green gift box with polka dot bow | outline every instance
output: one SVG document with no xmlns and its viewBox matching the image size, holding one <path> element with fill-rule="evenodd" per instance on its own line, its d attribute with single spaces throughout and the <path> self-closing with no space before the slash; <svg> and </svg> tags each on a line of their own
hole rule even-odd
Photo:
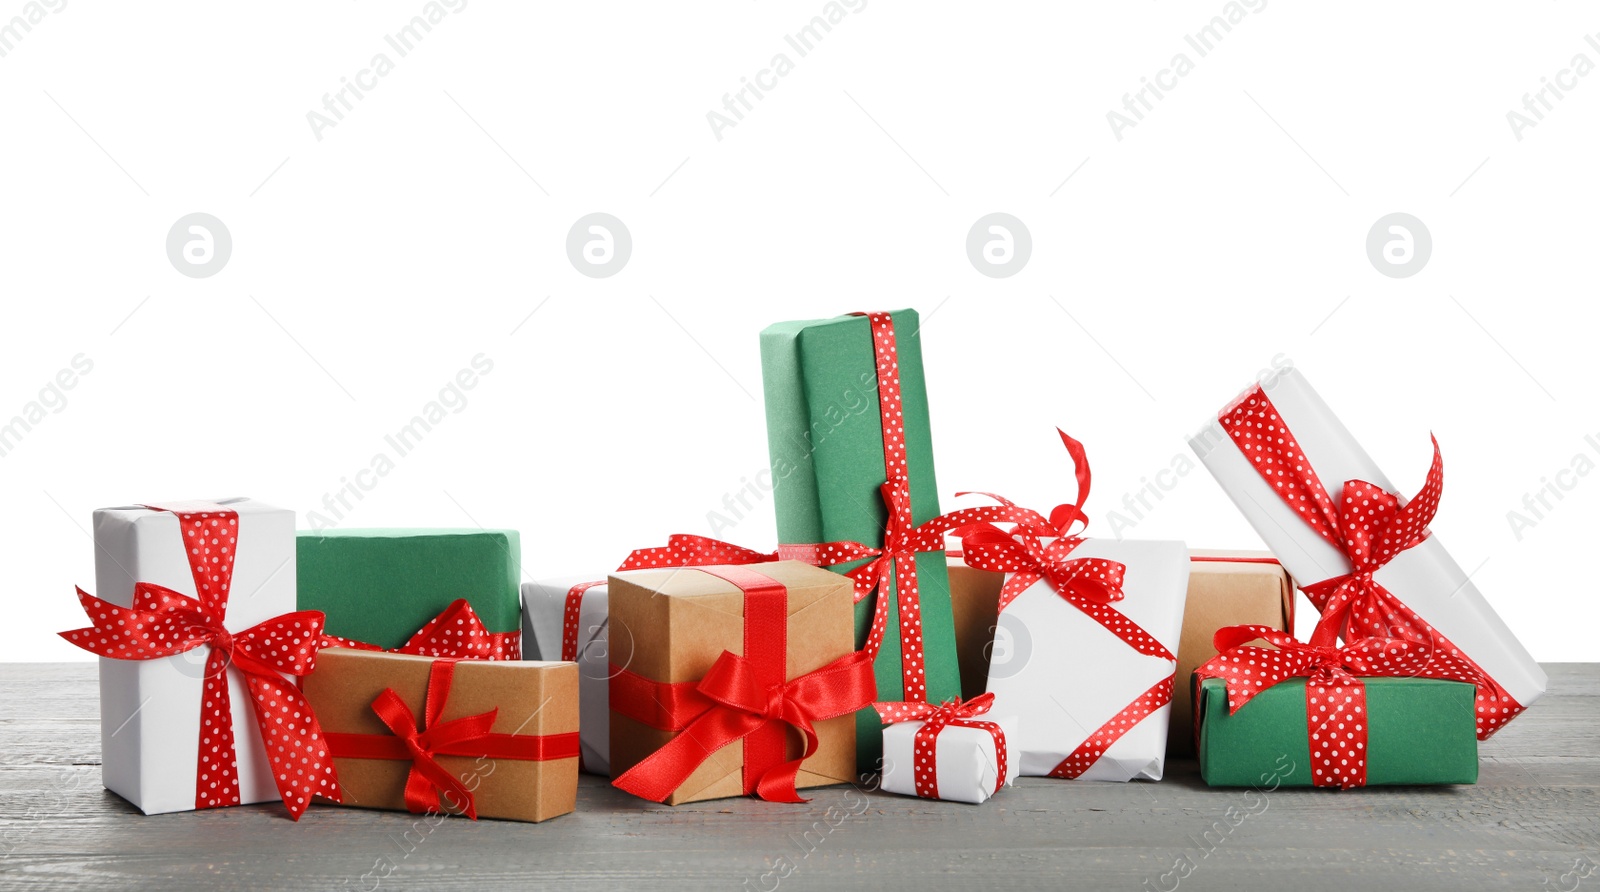
<svg viewBox="0 0 1600 892">
<path fill-rule="evenodd" d="M 1478 779 L 1478 760 L 1474 686 L 1465 683 L 1424 678 L 1361 678 L 1365 693 L 1366 739 L 1364 748 L 1365 785 L 1472 784 Z M 1219 677 L 1200 680 L 1197 691 L 1198 755 L 1202 779 L 1210 786 L 1271 788 L 1314 786 L 1310 734 L 1331 732 L 1330 727 L 1308 727 L 1306 677 L 1286 679 L 1256 694 L 1235 713 L 1230 715 L 1225 681 Z"/>
<path fill-rule="evenodd" d="M 850 540 L 881 549 L 889 516 L 881 491 L 892 465 L 906 487 L 912 523 L 923 524 L 940 514 L 916 310 L 780 323 L 763 330 L 760 339 L 773 495 L 779 541 L 790 545 Z M 857 647 L 866 646 L 878 599 L 887 599 L 886 633 L 874 665 L 878 701 L 925 700 L 936 704 L 961 695 L 946 557 L 942 551 L 916 554 L 918 616 L 907 625 L 921 632 L 921 665 L 901 644 L 902 620 L 895 579 L 856 604 Z M 882 724 L 870 707 L 857 713 L 857 770 L 876 771 L 882 750 Z M 829 568 L 843 573 L 863 564 L 859 561 Z"/>
<path fill-rule="evenodd" d="M 326 615 L 325 633 L 390 649 L 399 647 L 457 599 L 466 599 L 490 633 L 521 632 L 520 541 L 517 531 L 472 529 L 340 529 L 297 533 L 298 608 L 320 611 Z"/>
</svg>

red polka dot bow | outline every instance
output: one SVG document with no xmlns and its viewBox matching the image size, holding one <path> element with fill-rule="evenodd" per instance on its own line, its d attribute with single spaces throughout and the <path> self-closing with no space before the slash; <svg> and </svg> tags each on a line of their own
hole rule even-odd
<svg viewBox="0 0 1600 892">
<path fill-rule="evenodd" d="M 500 661 L 521 659 L 521 631 L 490 632 L 466 599 L 457 599 L 424 625 L 402 646 L 387 650 L 376 645 L 338 636 L 322 635 L 322 647 L 339 646 L 365 650 L 443 658 Z"/>
<path fill-rule="evenodd" d="M 1367 724 L 1365 689 L 1360 677 L 1418 677 L 1475 683 L 1481 674 L 1471 662 L 1424 642 L 1400 638 L 1372 638 L 1355 640 L 1340 648 L 1299 642 L 1289 635 L 1269 626 L 1245 625 L 1220 628 L 1213 638 L 1219 654 L 1197 669 L 1196 678 L 1220 678 L 1225 681 L 1230 715 L 1236 712 L 1257 695 L 1286 679 L 1305 676 L 1307 731 L 1315 786 L 1349 788 L 1366 784 Z M 1267 648 L 1248 644 L 1260 638 L 1274 646 Z"/>
<path fill-rule="evenodd" d="M 993 693 L 986 693 L 964 702 L 958 698 L 938 706 L 923 702 L 881 702 L 873 704 L 885 724 L 913 721 L 924 722 L 913 737 L 913 776 L 916 793 L 921 798 L 938 799 L 937 738 L 946 727 L 965 727 L 983 730 L 990 734 L 995 746 L 997 774 L 995 793 L 1004 786 L 1008 773 L 1008 753 L 1005 734 L 998 723 L 976 719 L 990 710 L 994 700 Z"/>
<path fill-rule="evenodd" d="M 239 633 L 228 633 L 220 618 L 197 600 L 158 585 L 140 582 L 135 588 L 133 608 L 123 608 L 78 590 L 78 597 L 93 626 L 62 633 L 68 641 L 99 656 L 127 660 L 155 660 L 203 647 L 212 648 L 206 666 L 196 809 L 239 803 L 239 795 L 230 698 L 225 673 L 230 669 L 241 674 L 247 682 L 265 748 L 282 800 L 297 820 L 316 793 L 337 800 L 338 790 L 332 764 L 316 717 L 296 686 L 283 676 L 305 676 L 313 669 L 324 616 L 320 611 L 301 611 L 281 615 Z"/>
<path fill-rule="evenodd" d="M 1457 649 L 1408 606 L 1374 578 L 1374 574 L 1400 554 L 1425 540 L 1441 499 L 1443 479 L 1442 455 L 1436 438 L 1432 438 L 1433 459 L 1422 489 L 1408 502 L 1370 482 L 1346 480 L 1337 502 L 1324 486 L 1288 425 L 1259 385 L 1218 413 L 1222 427 L 1267 483 L 1318 535 L 1343 553 L 1351 566 L 1347 573 L 1301 586 L 1321 615 L 1310 642 L 1331 648 L 1341 639 L 1401 637 L 1456 653 Z M 1478 736 L 1484 740 L 1524 709 L 1505 689 L 1469 660 L 1477 672 Z"/>
</svg>

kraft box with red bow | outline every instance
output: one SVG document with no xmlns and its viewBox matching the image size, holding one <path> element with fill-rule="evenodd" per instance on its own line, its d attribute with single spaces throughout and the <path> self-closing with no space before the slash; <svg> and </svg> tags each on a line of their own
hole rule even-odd
<svg viewBox="0 0 1600 892">
<path fill-rule="evenodd" d="M 305 694 L 321 721 L 337 770 L 344 805 L 537 822 L 574 811 L 578 772 L 578 678 L 575 664 L 560 662 L 458 660 L 330 647 L 321 654 L 316 670 L 304 681 Z"/>
<path fill-rule="evenodd" d="M 1295 368 L 1286 368 L 1246 390 L 1190 440 L 1194 450 L 1321 614 L 1310 644 L 1331 647 L 1339 640 L 1400 637 L 1424 644 L 1436 653 L 1461 652 L 1477 668 L 1478 737 L 1484 739 L 1540 697 L 1548 684 L 1544 673 L 1427 526 L 1438 507 L 1443 487 L 1443 462 L 1436 442 L 1424 488 L 1413 498 L 1404 501 L 1356 440 Z"/>
<path fill-rule="evenodd" d="M 850 580 L 798 561 L 622 571 L 608 577 L 611 640 L 626 634 L 633 644 L 627 667 L 613 667 L 610 694 L 611 765 L 617 788 L 668 805 L 749 794 L 773 801 L 800 802 L 799 788 L 851 782 L 855 777 L 855 721 L 852 714 L 876 700 L 870 657 L 853 649 L 852 586 Z"/>
<path fill-rule="evenodd" d="M 887 726 L 884 732 L 884 765 L 881 776 L 881 790 L 924 798 L 977 804 L 985 801 L 1018 777 L 1018 763 L 1010 757 L 1008 742 L 1017 737 L 1018 719 L 1014 716 L 995 717 L 989 714 L 995 696 L 987 693 L 968 701 L 953 701 L 937 706 L 925 703 L 878 703 L 874 705 Z"/>
<path fill-rule="evenodd" d="M 296 611 L 295 513 L 246 498 L 211 502 L 174 502 L 97 510 L 94 515 L 97 596 L 78 593 L 92 626 L 62 634 L 67 640 L 100 656 L 103 785 L 149 814 L 281 800 L 297 818 L 317 794 L 336 793 L 336 778 L 315 718 L 293 679 L 312 670 L 320 646 L 322 615 L 313 611 Z"/>
<path fill-rule="evenodd" d="M 301 608 L 321 611 L 327 616 L 327 634 L 387 649 L 403 648 L 419 629 L 459 600 L 467 601 L 490 637 L 473 639 L 475 659 L 519 659 L 521 650 L 520 541 L 516 531 L 469 529 L 356 529 L 301 532 L 297 539 L 298 603 Z M 436 630 L 448 636 L 452 628 Z"/>
<path fill-rule="evenodd" d="M 526 658 L 577 662 L 580 669 L 582 768 L 587 772 L 609 777 L 609 681 L 615 670 L 629 666 L 634 642 L 625 628 L 613 654 L 609 634 L 608 587 L 606 581 L 582 577 L 539 580 L 523 584 L 523 636 Z M 760 552 L 700 535 L 673 534 L 665 546 L 633 550 L 618 567 L 619 571 L 651 568 L 766 563 L 789 558 L 823 566 L 858 554 L 863 548 L 851 542 L 797 547 L 781 547 L 773 552 Z"/>
<path fill-rule="evenodd" d="M 1371 785 L 1475 783 L 1478 772 L 1474 680 L 1476 670 L 1466 661 L 1405 638 L 1359 639 L 1340 648 L 1306 645 L 1267 625 L 1225 627 L 1215 634 L 1215 647 L 1220 653 L 1195 671 L 1198 750 L 1202 778 L 1212 786 L 1311 786 L 1344 789 Z M 1270 647 L 1249 643 L 1260 639 Z"/>
</svg>

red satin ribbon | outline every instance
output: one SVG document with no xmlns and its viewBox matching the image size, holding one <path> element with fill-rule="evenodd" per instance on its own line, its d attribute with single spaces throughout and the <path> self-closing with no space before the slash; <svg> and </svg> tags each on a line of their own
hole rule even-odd
<svg viewBox="0 0 1600 892">
<path fill-rule="evenodd" d="M 938 735 L 947 727 L 967 727 L 986 731 L 993 739 L 997 761 L 997 777 L 994 793 L 1004 786 L 1008 773 L 1008 752 L 1004 732 L 997 723 L 975 719 L 990 710 L 995 696 L 991 692 L 963 702 L 958 698 L 939 706 L 921 702 L 882 702 L 873 704 L 885 724 L 912 721 L 924 722 L 913 737 L 913 778 L 917 797 L 939 799 L 936 751 Z"/>
<path fill-rule="evenodd" d="M 391 649 L 339 636 L 323 635 L 321 647 L 333 646 L 441 658 L 501 661 L 521 659 L 520 630 L 508 632 L 490 632 L 466 599 L 457 599 L 424 625 L 402 646 Z"/>
<path fill-rule="evenodd" d="M 1176 669 L 1176 657 L 1156 638 L 1112 606 L 1124 597 L 1122 590 L 1126 567 L 1118 562 L 1095 558 L 1071 558 L 1069 554 L 1086 540 L 1072 533 L 1075 524 L 1089 525 L 1083 509 L 1092 483 L 1091 471 L 1083 444 L 1058 429 L 1059 435 L 1072 460 L 1078 485 L 1076 501 L 1055 506 L 1047 523 L 1041 519 L 1020 523 L 1008 533 L 991 524 L 974 525 L 962 531 L 962 557 L 970 567 L 1009 574 L 998 599 L 1001 610 L 1042 578 L 1062 598 L 1142 654 L 1173 662 Z M 1150 714 L 1170 703 L 1174 680 L 1170 673 L 1141 694 L 1053 768 L 1050 777 L 1077 778 L 1089 769 L 1119 738 Z M 983 493 L 1009 507 L 1013 504 L 999 495 Z M 1054 537 L 1048 545 L 1041 540 Z"/>
<path fill-rule="evenodd" d="M 1351 564 L 1349 573 L 1301 586 L 1321 616 L 1309 642 L 1331 648 L 1341 639 L 1403 638 L 1429 645 L 1440 652 L 1460 652 L 1422 618 L 1373 578 L 1373 574 L 1402 552 L 1424 541 L 1437 510 L 1443 484 L 1442 455 L 1433 437 L 1434 456 L 1423 489 L 1406 503 L 1377 485 L 1362 480 L 1345 480 L 1337 504 L 1320 480 L 1279 413 L 1259 385 L 1218 414 L 1223 428 L 1268 484 L 1322 538 L 1341 552 Z M 1478 739 L 1486 739 L 1525 708 L 1470 659 L 1476 672 Z"/>
<path fill-rule="evenodd" d="M 413 712 L 393 689 L 385 689 L 371 704 L 373 711 L 394 735 L 331 732 L 326 736 L 334 757 L 412 761 L 405 789 L 405 805 L 411 813 L 427 813 L 455 808 L 476 821 L 476 803 L 472 790 L 436 760 L 440 756 L 540 761 L 576 758 L 579 754 L 579 736 L 577 731 L 551 735 L 522 735 L 491 732 L 499 709 L 441 722 L 453 683 L 456 659 L 442 657 L 431 664 L 425 700 L 425 717 L 420 730 Z"/>
<path fill-rule="evenodd" d="M 1221 678 L 1225 680 L 1230 716 L 1263 691 L 1290 677 L 1306 677 L 1306 722 L 1314 786 L 1348 789 L 1366 784 L 1367 716 L 1364 685 L 1360 677 L 1419 677 L 1475 683 L 1482 674 L 1472 662 L 1457 654 L 1407 638 L 1366 638 L 1349 642 L 1343 648 L 1298 642 L 1291 636 L 1270 626 L 1247 625 L 1219 628 L 1213 639 L 1219 654 L 1196 670 L 1196 678 Z M 1247 645 L 1255 639 L 1266 639 L 1274 648 Z"/>
<path fill-rule="evenodd" d="M 198 599 L 151 583 L 137 582 L 131 608 L 122 608 L 77 589 L 79 600 L 93 625 L 60 634 L 69 642 L 103 657 L 138 661 L 160 659 L 202 647 L 210 647 L 205 669 L 196 775 L 196 810 L 240 804 L 240 792 L 227 670 L 233 669 L 245 680 L 276 787 L 291 816 L 297 820 L 317 794 L 338 802 L 338 781 L 316 716 L 296 685 L 284 676 L 306 676 L 314 667 L 325 617 L 320 611 L 298 611 L 277 616 L 241 632 L 229 633 L 225 621 L 239 532 L 237 512 L 207 502 L 173 507 L 145 506 L 155 511 L 169 511 L 177 516 Z"/>
<path fill-rule="evenodd" d="M 786 681 L 788 598 L 784 585 L 745 566 L 692 568 L 735 584 L 744 595 L 743 656 L 724 650 L 702 680 L 692 685 L 657 683 L 631 672 L 618 672 L 611 681 L 610 701 L 612 710 L 651 726 L 680 732 L 670 742 L 614 780 L 615 787 L 656 802 L 665 801 L 712 753 L 737 740 L 744 741 L 743 790 L 770 801 L 805 802 L 796 789 L 796 775 L 803 761 L 815 753 L 820 740 L 812 723 L 850 713 L 871 703 L 876 693 L 869 655 L 855 651 L 813 672 Z M 787 759 L 786 725 L 800 731 L 805 744 L 798 758 Z"/>
</svg>

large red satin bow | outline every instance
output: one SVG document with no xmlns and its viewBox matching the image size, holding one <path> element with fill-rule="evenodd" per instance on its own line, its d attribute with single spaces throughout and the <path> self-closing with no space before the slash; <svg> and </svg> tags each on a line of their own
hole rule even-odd
<svg viewBox="0 0 1600 892">
<path fill-rule="evenodd" d="M 1476 683 L 1481 674 L 1470 661 L 1424 642 L 1405 638 L 1364 638 L 1347 643 L 1343 648 L 1301 642 L 1272 626 L 1242 625 L 1218 629 L 1213 642 L 1220 654 L 1196 669 L 1196 678 L 1223 678 L 1232 715 L 1261 692 L 1286 679 L 1306 676 L 1307 726 L 1314 785 L 1345 789 L 1366 784 L 1367 722 L 1364 685 L 1360 677 L 1419 677 Z M 1271 648 L 1247 644 L 1258 638 L 1271 643 Z"/>
<path fill-rule="evenodd" d="M 994 701 L 994 694 L 987 693 L 963 702 L 958 698 L 937 706 L 924 702 L 881 702 L 873 704 L 885 724 L 920 720 L 924 724 L 913 737 L 913 779 L 916 792 L 920 798 L 939 799 L 937 767 L 937 737 L 947 726 L 970 727 L 988 732 L 994 742 L 997 765 L 997 779 L 994 793 L 1004 786 L 1008 773 L 1008 752 L 1004 732 L 996 722 L 976 720 L 978 716 L 988 713 Z"/>
<path fill-rule="evenodd" d="M 327 735 L 333 754 L 341 758 L 408 760 L 412 763 L 407 776 L 404 798 L 408 812 L 429 813 L 438 810 L 441 795 L 448 805 L 477 820 L 475 797 L 463 781 L 436 761 L 438 756 L 463 756 L 494 759 L 553 760 L 578 757 L 578 734 L 522 735 L 491 732 L 499 709 L 446 721 L 440 720 L 449 698 L 457 659 L 437 659 L 430 667 L 423 722 L 420 730 L 413 712 L 393 689 L 384 689 L 370 706 L 394 736 L 334 732 Z"/>
<path fill-rule="evenodd" d="M 457 599 L 424 625 L 402 646 L 388 650 L 369 643 L 333 635 L 322 635 L 322 647 L 338 646 L 365 650 L 443 658 L 500 661 L 521 659 L 521 630 L 506 632 L 490 632 L 466 599 Z"/>
<path fill-rule="evenodd" d="M 855 651 L 815 671 L 781 684 L 766 685 L 750 659 L 725 650 L 700 682 L 687 691 L 686 686 L 657 684 L 625 671 L 613 678 L 612 708 L 623 715 L 638 715 L 645 723 L 669 729 L 683 728 L 669 743 L 613 781 L 616 787 L 652 801 L 665 801 L 714 751 L 775 724 L 800 730 L 805 743 L 801 756 L 750 767 L 745 776 L 756 779 L 750 791 L 767 801 L 805 802 L 796 789 L 796 776 L 802 762 L 815 753 L 819 740 L 813 723 L 847 714 L 871 704 L 876 694 L 870 655 Z M 656 688 L 669 689 L 670 697 L 655 698 Z M 747 747 L 746 762 L 754 756 Z M 661 706 L 662 698 L 672 705 Z"/>
<path fill-rule="evenodd" d="M 136 583 L 132 608 L 123 608 L 77 589 L 78 599 L 93 625 L 61 634 L 67 641 L 105 658 L 140 661 L 164 658 L 202 647 L 212 648 L 205 669 L 206 687 L 219 695 L 221 714 L 203 722 L 201 734 L 204 739 L 209 725 L 220 738 L 212 753 L 200 752 L 202 766 L 208 757 L 220 761 L 219 778 L 200 782 L 215 785 L 237 784 L 225 672 L 230 667 L 244 675 L 276 785 L 286 807 L 296 820 L 310 804 L 313 794 L 339 801 L 338 787 L 333 767 L 318 721 L 298 687 L 283 676 L 305 676 L 313 670 L 325 615 L 319 611 L 299 611 L 280 615 L 237 633 L 229 633 L 221 620 L 196 599 L 156 584 Z"/>
</svg>

